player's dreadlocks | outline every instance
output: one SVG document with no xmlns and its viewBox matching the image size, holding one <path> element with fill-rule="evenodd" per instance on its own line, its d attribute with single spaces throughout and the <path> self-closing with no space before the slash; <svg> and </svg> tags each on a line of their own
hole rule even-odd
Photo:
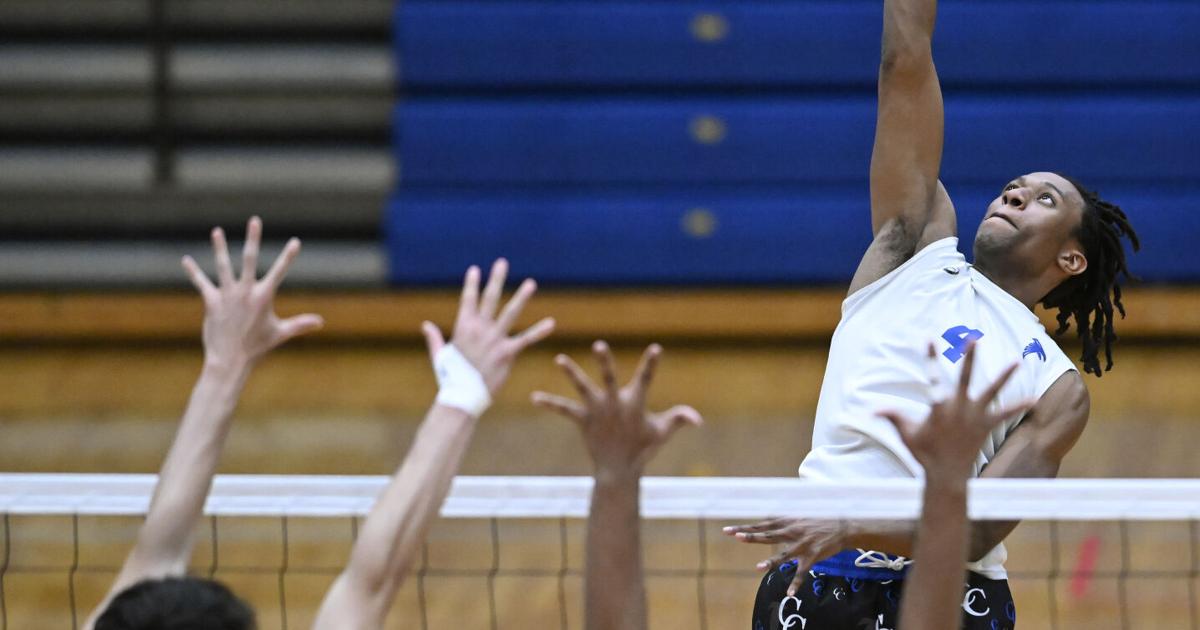
<svg viewBox="0 0 1200 630">
<path fill-rule="evenodd" d="M 1062 176 L 1076 188 L 1083 197 L 1084 209 L 1081 223 L 1074 235 L 1081 244 L 1088 263 L 1086 271 L 1065 281 L 1049 293 L 1041 302 L 1048 309 L 1059 308 L 1057 319 L 1059 326 L 1054 335 L 1059 336 L 1068 330 L 1073 319 L 1083 346 L 1082 361 L 1085 371 L 1099 377 L 1113 366 L 1112 355 L 1112 344 L 1117 338 L 1113 324 L 1115 306 L 1121 317 L 1125 316 L 1118 277 L 1122 275 L 1127 279 L 1137 279 L 1128 270 L 1121 237 L 1128 238 L 1135 252 L 1140 249 L 1140 242 L 1125 213 L 1117 206 L 1101 199 L 1095 192 L 1087 189 L 1071 177 Z M 1098 355 L 1101 342 L 1104 348 L 1106 365 L 1102 371 Z"/>
</svg>

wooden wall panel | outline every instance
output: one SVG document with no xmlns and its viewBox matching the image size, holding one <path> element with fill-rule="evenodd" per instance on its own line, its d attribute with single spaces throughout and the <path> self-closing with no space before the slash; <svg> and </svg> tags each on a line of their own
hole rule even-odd
<svg viewBox="0 0 1200 630">
<path fill-rule="evenodd" d="M 48 328 L 8 320 L 0 325 L 14 342 L 0 345 L 0 467 L 10 471 L 151 472 L 157 469 L 201 363 L 193 332 L 199 315 L 188 297 L 177 305 L 188 324 L 145 324 L 153 318 L 122 320 L 117 310 L 92 312 L 108 322 L 96 325 L 64 316 L 83 303 L 64 301 Z M 377 297 L 378 308 L 347 302 L 345 329 L 331 321 L 332 337 L 293 345 L 270 357 L 249 382 L 221 471 L 245 473 L 383 474 L 397 466 L 435 390 L 424 349 L 396 321 L 437 315 L 450 303 L 440 298 L 384 322 L 395 298 Z M 641 303 L 613 321 L 619 365 L 628 374 L 644 341 L 663 338 L 667 349 L 652 400 L 657 407 L 685 401 L 699 407 L 707 420 L 703 429 L 683 431 L 660 453 L 647 472 L 658 475 L 791 475 L 809 447 L 812 417 L 828 351 L 819 320 L 791 341 L 795 326 L 761 334 L 734 327 L 732 337 L 704 333 L 704 327 L 672 328 L 695 304 L 685 300 L 652 326 L 640 321 Z M 1200 343 L 1183 333 L 1140 336 L 1117 347 L 1115 370 L 1101 379 L 1086 377 L 1093 399 L 1093 420 L 1062 468 L 1065 476 L 1200 477 L 1193 446 L 1200 438 Z M 1023 627 L 1046 627 L 1052 613 L 1064 628 L 1091 620 L 1103 627 L 1119 619 L 1118 595 L 1155 613 L 1130 627 L 1174 627 L 1188 615 L 1168 605 L 1192 586 L 1149 581 L 1136 574 L 1122 585 L 1121 529 L 1114 525 L 1059 525 L 1057 547 L 1050 545 L 1050 525 L 1034 523 L 1018 528 L 1011 551 Z M 494 408 L 480 425 L 463 467 L 464 474 L 587 474 L 590 465 L 573 425 L 527 404 L 533 389 L 571 393 L 552 360 L 555 352 L 571 352 L 590 367 L 587 341 L 605 322 L 585 308 L 564 335 L 523 357 Z M 69 627 L 71 586 L 79 609 L 99 599 L 113 563 L 131 543 L 137 519 L 80 520 L 80 567 L 72 580 L 69 518 L 11 519 L 12 563 L 4 580 L 10 627 Z M 280 582 L 282 522 L 219 518 L 218 556 L 263 564 L 253 570 L 218 560 L 217 577 L 227 577 L 261 607 L 263 628 L 304 626 L 349 546 L 350 523 L 296 521 L 289 524 L 288 573 Z M 704 593 L 711 627 L 737 626 L 746 618 L 757 582 L 751 567 L 760 554 L 723 539 L 711 523 L 705 542 L 710 574 L 702 582 L 670 571 L 696 569 L 699 540 L 695 524 L 655 523 L 645 535 L 647 566 L 658 573 L 649 581 L 654 628 L 671 628 L 698 615 L 699 593 Z M 513 572 L 493 582 L 501 627 L 558 626 L 561 596 L 570 628 L 581 627 L 583 523 L 570 522 L 567 543 L 569 572 L 562 582 L 536 573 L 556 570 L 559 548 L 538 538 L 558 535 L 555 523 L 503 523 L 501 569 Z M 428 627 L 455 627 L 465 618 L 486 620 L 491 551 L 487 523 L 448 521 L 435 526 L 423 585 Z M 1191 530 L 1176 524 L 1152 524 L 1128 530 L 1130 570 L 1188 571 Z M 408 583 L 388 627 L 419 628 L 422 608 L 416 579 Z M 205 576 L 213 567 L 210 520 L 200 527 L 193 569 Z M 1081 588 L 1070 575 L 1092 544 L 1096 571 Z M 1188 331 L 1186 317 L 1171 313 L 1161 330 Z M 513 605 L 512 593 L 527 594 L 534 607 Z M 728 306 L 729 322 L 753 303 Z M 381 315 L 378 320 L 350 313 L 356 309 Z M 279 584 L 283 584 L 287 610 L 280 608 Z M 168 302 L 146 302 L 151 314 Z M 0 311 L 14 302 L 0 297 Z"/>
<path fill-rule="evenodd" d="M 0 414 L 6 439 L 0 441 L 0 460 L 9 471 L 154 472 L 169 442 L 199 367 L 199 351 L 167 347 L 0 347 Z M 394 469 L 432 397 L 435 389 L 423 348 L 408 344 L 302 348 L 280 351 L 263 364 L 247 386 L 222 468 L 225 472 L 380 474 Z M 812 416 L 824 367 L 825 348 L 815 345 L 668 344 L 651 403 L 661 408 L 676 403 L 692 403 L 706 416 L 706 427 L 681 433 L 652 464 L 654 474 L 746 475 L 790 475 L 809 447 Z M 1070 476 L 1200 476 L 1200 468 L 1190 446 L 1200 434 L 1200 389 L 1194 386 L 1200 346 L 1153 343 L 1118 347 L 1116 369 L 1102 378 L 1086 377 L 1093 398 L 1093 419 L 1063 469 Z M 527 396 L 535 388 L 570 394 L 570 388 L 551 360 L 558 350 L 574 353 L 590 368 L 586 345 L 565 343 L 529 353 L 516 367 L 510 382 L 479 429 L 463 469 L 470 474 L 584 474 L 588 469 L 582 446 L 571 424 L 530 406 Z M 618 345 L 619 366 L 628 373 L 636 362 L 639 346 Z"/>
<path fill-rule="evenodd" d="M 674 289 L 544 290 L 530 303 L 525 323 L 550 315 L 559 319 L 559 337 L 755 339 L 827 338 L 837 324 L 845 293 L 843 287 L 792 289 Z M 190 293 L 109 293 L 0 293 L 0 340 L 92 340 L 96 339 L 197 340 L 202 309 L 198 299 Z M 419 339 L 419 324 L 426 319 L 449 325 L 456 311 L 457 292 L 441 290 L 400 290 L 385 292 L 285 292 L 278 298 L 279 313 L 320 312 L 328 325 L 320 335 L 322 339 Z M 1200 337 L 1200 287 L 1135 287 L 1126 291 L 1127 319 L 1118 323 L 1118 329 L 1126 338 Z M 1053 320 L 1042 311 L 1043 319 L 1049 326 Z"/>
</svg>

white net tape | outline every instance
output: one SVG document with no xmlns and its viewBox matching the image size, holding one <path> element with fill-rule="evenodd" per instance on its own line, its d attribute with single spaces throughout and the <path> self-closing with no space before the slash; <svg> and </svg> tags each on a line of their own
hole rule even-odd
<svg viewBox="0 0 1200 630">
<path fill-rule="evenodd" d="M 844 483 L 826 483 L 787 478 L 699 478 L 645 477 L 642 482 L 642 516 L 651 519 L 735 519 L 777 515 L 801 515 L 812 518 L 913 519 L 919 514 L 922 485 L 918 480 L 868 480 Z M 977 520 L 1060 520 L 1083 521 L 1190 520 L 1200 516 L 1200 480 L 978 479 L 970 483 L 970 516 Z M 366 515 L 389 478 L 381 476 L 301 476 L 217 475 L 205 511 L 213 516 L 285 516 L 330 517 Z M 0 474 L 0 513 L 21 514 L 132 515 L 146 513 L 156 475 Z M 493 477 L 463 476 L 456 478 L 441 515 L 451 518 L 579 518 L 587 516 L 592 480 L 584 477 Z"/>
<path fill-rule="evenodd" d="M 969 488 L 972 518 L 1024 521 L 1009 539 L 1009 577 L 1025 628 L 1200 628 L 1200 481 L 1190 480 L 974 480 Z M 586 524 L 592 481 L 583 477 L 462 477 L 456 479 L 441 514 L 452 519 L 435 525 L 386 628 L 580 628 Z M 642 482 L 643 543 L 652 628 L 745 628 L 760 575 L 752 566 L 773 550 L 737 543 L 720 534 L 720 526 L 780 515 L 835 519 L 913 519 L 919 515 L 922 486 L 918 480 L 882 480 L 832 484 L 785 478 L 646 478 Z M 272 476 L 228 475 L 216 477 L 189 570 L 225 581 L 256 606 L 260 628 L 306 628 L 328 584 L 342 567 L 358 527 L 389 479 L 382 476 Z M 0 474 L 0 629 L 73 628 L 102 597 L 134 539 L 157 479 L 150 475 Z M 478 605 L 464 608 L 464 597 Z"/>
</svg>

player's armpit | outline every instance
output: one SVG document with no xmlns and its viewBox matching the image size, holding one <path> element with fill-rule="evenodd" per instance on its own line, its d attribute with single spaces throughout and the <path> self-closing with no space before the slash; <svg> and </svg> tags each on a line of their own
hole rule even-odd
<svg viewBox="0 0 1200 630">
<path fill-rule="evenodd" d="M 920 242 L 928 243 L 955 234 L 954 221 L 936 221 L 939 215 L 935 210 L 945 192 L 938 179 L 943 150 L 944 128 L 943 100 L 937 73 L 932 56 L 932 38 L 937 9 L 937 0 L 887 0 L 884 5 L 882 50 L 878 84 L 878 106 L 875 137 L 870 166 L 870 190 L 873 243 L 864 258 L 851 289 L 851 293 L 894 269 L 918 251 Z"/>
<path fill-rule="evenodd" d="M 958 234 L 955 210 L 947 191 L 939 180 L 932 210 L 926 222 L 919 225 L 910 225 L 902 219 L 895 219 L 884 226 L 876 235 L 860 262 L 848 291 L 849 296 L 878 280 L 897 268 L 933 242 Z"/>
</svg>

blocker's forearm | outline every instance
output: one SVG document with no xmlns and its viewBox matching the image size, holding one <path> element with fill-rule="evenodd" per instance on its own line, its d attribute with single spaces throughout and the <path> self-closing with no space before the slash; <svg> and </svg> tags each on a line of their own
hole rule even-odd
<svg viewBox="0 0 1200 630">
<path fill-rule="evenodd" d="M 437 516 L 471 440 L 477 420 L 461 409 L 435 404 L 428 413 L 404 461 L 380 497 L 362 527 L 345 573 L 350 580 L 370 592 L 393 591 L 398 588 L 420 551 L 430 525 Z"/>
<path fill-rule="evenodd" d="M 636 473 L 610 475 L 597 473 L 593 491 L 588 523 L 586 586 L 586 630 L 644 630 L 647 624 L 646 599 L 643 581 L 639 510 L 640 478 Z"/>
<path fill-rule="evenodd" d="M 247 364 L 230 365 L 206 363 L 194 389 L 174 441 L 164 461 L 145 524 L 141 529 L 130 561 L 152 559 L 159 563 L 172 563 L 181 574 L 191 553 L 193 532 L 200 517 L 230 429 L 232 416 L 250 370 Z"/>
<path fill-rule="evenodd" d="M 935 630 L 959 628 L 961 614 L 960 607 L 965 569 L 964 564 L 968 545 L 967 492 L 965 480 L 928 480 L 925 488 L 922 515 L 917 528 L 915 551 L 916 560 L 906 580 L 898 627 Z"/>
<path fill-rule="evenodd" d="M 189 401 L 173 442 L 161 468 L 146 520 L 140 529 L 135 544 L 105 599 L 93 612 L 84 628 L 90 630 L 100 612 L 106 609 L 112 598 L 130 586 L 147 579 L 184 575 L 191 554 L 194 530 L 200 518 L 231 424 L 233 412 L 250 371 L 248 363 L 219 363 L 206 361 Z"/>
</svg>

